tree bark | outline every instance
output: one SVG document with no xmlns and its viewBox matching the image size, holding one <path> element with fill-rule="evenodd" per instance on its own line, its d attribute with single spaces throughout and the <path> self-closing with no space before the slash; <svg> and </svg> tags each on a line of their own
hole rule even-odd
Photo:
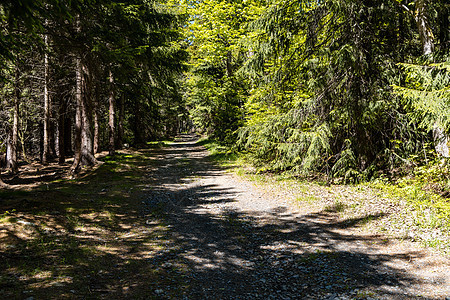
<svg viewBox="0 0 450 300">
<path fill-rule="evenodd" d="M 119 117 L 118 124 L 118 129 L 117 144 L 119 149 L 122 149 L 123 141 L 124 130 L 123 127 L 124 118 L 125 110 L 125 98 L 123 93 L 122 96 L 120 98 Z"/>
<path fill-rule="evenodd" d="M 114 79 L 111 70 L 109 72 L 109 85 L 110 83 L 109 90 L 109 155 L 115 155 L 115 102 L 114 83 Z"/>
<path fill-rule="evenodd" d="M 48 72 L 49 67 L 48 64 L 48 58 L 47 49 L 45 49 L 44 58 L 44 116 L 44 123 L 43 142 L 43 146 L 42 163 L 47 165 L 50 155 L 50 108 L 50 99 L 48 89 L 48 83 L 49 79 Z M 46 34 L 44 37 L 44 43 L 47 48 L 48 42 L 48 37 Z"/>
<path fill-rule="evenodd" d="M 17 152 L 18 140 L 18 136 L 19 116 L 18 116 L 20 96 L 19 83 L 19 71 L 17 66 L 16 68 L 14 93 L 13 108 L 13 123 L 8 136 L 7 145 L 7 151 L 6 160 L 7 168 L 14 174 L 18 172 Z"/>
<path fill-rule="evenodd" d="M 66 156 L 72 155 L 74 152 L 72 140 L 72 132 L 73 116 L 69 114 L 69 112 L 67 109 L 67 103 L 69 102 L 66 102 L 66 112 L 64 118 L 64 147 L 65 151 L 64 151 Z"/>
<path fill-rule="evenodd" d="M 99 144 L 99 121 L 99 114 L 97 106 L 95 106 L 94 109 L 93 113 L 94 121 L 94 129 L 93 148 L 93 152 L 94 154 L 99 153 L 100 149 Z"/>
<path fill-rule="evenodd" d="M 81 57 L 78 56 L 76 59 L 76 81 L 75 100 L 76 104 L 75 121 L 75 128 L 74 151 L 74 161 L 70 171 L 71 175 L 77 172 L 80 166 L 81 158 L 81 140 L 82 118 L 82 111 L 81 113 L 82 105 L 82 76 Z"/>
<path fill-rule="evenodd" d="M 85 64 L 84 64 L 81 52 L 78 52 L 76 59 L 76 88 L 75 95 L 76 103 L 75 126 L 75 148 L 74 161 L 70 171 L 73 176 L 80 168 L 82 166 L 88 165 L 88 166 L 96 164 L 97 162 L 93 153 L 92 131 L 91 128 L 92 115 L 90 99 L 91 83 L 89 70 Z M 76 27 L 76 32 L 81 32 L 79 16 L 77 16 Z"/>
<path fill-rule="evenodd" d="M 81 98 L 81 119 L 82 117 L 81 126 L 81 164 L 84 166 L 90 166 L 98 163 L 94 155 L 93 149 L 93 135 L 91 126 L 92 122 L 92 106 L 91 95 L 90 91 L 92 90 L 92 80 L 90 80 L 90 74 L 87 66 L 82 63 L 82 73 L 86 74 L 83 81 L 83 94 Z"/>
<path fill-rule="evenodd" d="M 100 152 L 100 135 L 99 114 L 99 106 L 100 92 L 100 88 L 98 84 L 96 84 L 95 89 L 95 98 L 93 98 L 93 119 L 94 127 L 93 148 L 93 153 L 95 154 Z"/>
<path fill-rule="evenodd" d="M 134 112 L 134 124 L 133 128 L 134 134 L 134 143 L 135 145 L 139 145 L 143 143 L 143 141 L 141 129 L 141 120 L 140 103 L 139 99 L 136 99 L 135 101 Z"/>
<path fill-rule="evenodd" d="M 30 162 L 27 156 L 26 151 L 25 140 L 25 136 L 26 130 L 19 130 L 18 133 L 18 139 L 20 142 L 21 149 L 22 153 L 22 159 L 28 163 L 30 163 Z M 26 119 L 26 116 L 22 116 L 23 119 Z"/>
<path fill-rule="evenodd" d="M 449 16 L 450 6 L 443 4 L 440 10 L 439 11 L 438 16 L 440 31 L 439 35 L 440 47 L 441 50 L 448 49 L 450 48 L 450 42 L 449 35 L 450 31 Z"/>
<path fill-rule="evenodd" d="M 434 49 L 434 37 L 430 27 L 427 19 L 426 6 L 426 0 L 416 0 L 415 7 L 415 19 L 418 29 L 423 48 L 423 54 L 427 56 L 432 54 Z"/>
<path fill-rule="evenodd" d="M 58 163 L 61 164 L 65 164 L 66 148 L 65 142 L 66 140 L 65 132 L 66 134 L 65 126 L 66 112 L 67 108 L 65 99 L 60 98 L 60 100 L 58 112 Z"/>
</svg>

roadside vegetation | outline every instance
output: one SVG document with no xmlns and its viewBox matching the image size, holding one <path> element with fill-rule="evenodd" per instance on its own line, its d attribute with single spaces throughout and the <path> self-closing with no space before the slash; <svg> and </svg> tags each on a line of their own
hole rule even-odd
<svg viewBox="0 0 450 300">
<path fill-rule="evenodd" d="M 9 299 L 23 299 L 31 297 L 35 299 L 69 299 L 85 297 L 98 299 L 111 292 L 115 297 L 131 297 L 136 298 L 154 296 L 160 285 L 165 287 L 180 279 L 171 270 L 155 268 L 149 257 L 157 256 L 160 251 L 164 251 L 168 239 L 166 235 L 167 227 L 163 217 L 156 208 L 144 218 L 140 212 L 142 199 L 146 199 L 146 186 L 152 183 L 154 178 L 147 176 L 154 165 L 154 156 L 151 151 L 159 151 L 151 148 L 138 150 L 121 150 L 113 157 L 106 155 L 99 159 L 102 163 L 94 168 L 87 169 L 77 178 L 56 177 L 46 183 L 37 181 L 27 186 L 11 185 L 9 189 L 0 190 L 1 205 L 4 209 L 0 217 L 0 255 L 2 262 L 0 270 L 0 294 Z M 179 293 L 183 292 L 183 283 L 179 281 Z"/>
<path fill-rule="evenodd" d="M 213 161 L 254 182 L 259 186 L 277 192 L 290 194 L 295 201 L 320 211 L 335 213 L 348 222 L 353 221 L 375 232 L 391 237 L 419 242 L 424 246 L 433 248 L 442 253 L 450 255 L 450 203 L 448 190 L 449 166 L 441 160 L 436 160 L 424 166 L 418 167 L 404 175 L 389 179 L 381 177 L 360 183 L 344 184 L 339 180 L 327 181 L 325 176 L 318 176 L 312 179 L 296 176 L 288 172 L 264 172 L 253 167 L 244 154 L 242 154 L 211 139 L 202 139 L 199 143 L 207 148 Z"/>
</svg>

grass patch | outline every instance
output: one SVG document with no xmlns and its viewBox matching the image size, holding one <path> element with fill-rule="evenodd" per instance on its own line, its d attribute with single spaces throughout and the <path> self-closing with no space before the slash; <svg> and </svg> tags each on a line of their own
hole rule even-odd
<svg viewBox="0 0 450 300">
<path fill-rule="evenodd" d="M 208 150 L 209 154 L 209 159 L 215 162 L 225 166 L 230 166 L 235 165 L 239 157 L 238 153 L 230 147 L 222 145 L 215 140 L 206 138 L 204 139 L 200 139 L 196 144 L 200 146 L 204 146 Z"/>
<path fill-rule="evenodd" d="M 405 180 L 395 185 L 380 181 L 367 184 L 378 189 L 383 193 L 383 195 L 394 199 L 406 201 L 407 205 L 411 208 L 411 213 L 415 213 L 415 225 L 424 228 L 431 229 L 442 228 L 450 232 L 450 200 L 432 192 L 424 190 L 422 186 L 411 180 Z"/>
<path fill-rule="evenodd" d="M 334 201 L 336 202 L 332 205 L 326 205 L 324 211 L 329 212 L 341 212 L 345 211 L 345 210 L 348 206 L 348 205 L 344 203 L 339 201 Z"/>
<path fill-rule="evenodd" d="M 396 227 L 400 228 L 404 228 L 406 238 L 417 240 L 426 246 L 436 248 L 446 253 L 450 253 L 450 242 L 449 238 L 450 232 L 450 199 L 446 197 L 449 195 L 450 166 L 439 161 L 435 161 L 425 166 L 417 167 L 409 176 L 399 179 L 394 183 L 382 178 L 364 185 L 377 190 L 380 196 L 390 199 L 398 203 L 403 203 L 404 207 L 402 214 L 397 221 Z"/>
<path fill-rule="evenodd" d="M 316 196 L 314 195 L 300 195 L 302 196 L 298 196 L 296 199 L 297 202 L 304 202 L 309 204 L 313 204 L 317 202 L 320 199 Z"/>
<path fill-rule="evenodd" d="M 171 144 L 173 142 L 169 141 L 151 141 L 146 143 L 146 146 L 150 148 L 156 148 L 156 149 L 165 147 Z"/>
<path fill-rule="evenodd" d="M 444 253 L 450 253 L 450 198 L 446 198 L 450 193 L 450 166 L 435 165 L 419 168 L 414 172 L 414 176 L 407 177 L 394 183 L 381 179 L 371 182 L 354 185 L 338 185 L 324 186 L 322 182 L 312 181 L 308 182 L 291 176 L 287 173 L 276 174 L 262 173 L 246 168 L 242 161 L 238 160 L 235 171 L 238 175 L 265 187 L 271 186 L 296 192 L 295 202 L 311 205 L 324 212 L 339 214 L 343 220 L 342 226 L 346 227 L 361 226 L 366 226 L 368 230 L 383 231 L 387 236 L 418 241 L 424 246 L 434 248 Z"/>
<path fill-rule="evenodd" d="M 102 298 L 105 292 L 111 292 L 110 297 L 141 299 L 153 294 L 154 286 L 171 277 L 177 279 L 177 274 L 164 274 L 155 271 L 151 260 L 143 260 L 141 256 L 148 256 L 159 247 L 164 247 L 165 241 L 154 237 L 161 231 L 161 226 L 155 227 L 149 226 L 146 222 L 158 224 L 164 223 L 162 214 L 151 214 L 141 215 L 142 187 L 151 183 L 151 179 L 147 176 L 149 167 L 154 161 L 152 151 L 145 149 L 141 151 L 127 150 L 118 152 L 117 155 L 102 157 L 103 164 L 86 171 L 81 177 L 69 180 L 63 178 L 29 190 L 0 190 L 0 231 L 6 233 L 0 236 L 0 246 L 4 256 L 3 267 L 0 271 L 0 292 L 6 299 L 24 299 L 30 297 L 37 299 Z M 179 294 L 172 298 L 182 298 Z M 152 286 L 149 282 L 156 282 Z"/>
</svg>

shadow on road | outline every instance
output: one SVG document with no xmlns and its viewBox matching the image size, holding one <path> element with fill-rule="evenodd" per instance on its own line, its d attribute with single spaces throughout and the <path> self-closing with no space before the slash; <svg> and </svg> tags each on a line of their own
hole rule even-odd
<svg viewBox="0 0 450 300">
<path fill-rule="evenodd" d="M 372 255 L 344 246 L 353 243 L 379 242 L 376 237 L 339 234 L 335 229 L 356 226 L 364 220 L 333 221 L 331 210 L 296 217 L 283 207 L 268 212 L 228 210 L 211 212 L 207 209 L 207 205 L 220 205 L 238 201 L 238 195 L 234 189 L 215 184 L 196 184 L 198 178 L 221 176 L 222 170 L 209 161 L 203 148 L 198 146 L 190 136 L 164 149 L 143 149 L 134 156 L 103 165 L 90 176 L 79 181 L 53 184 L 50 191 L 42 190 L 2 193 L 0 205 L 2 209 L 15 206 L 15 212 L 2 215 L 10 220 L 0 224 L 0 257 L 3 262 L 0 271 L 0 294 L 13 299 L 40 298 L 95 299 L 362 299 L 375 296 L 371 290 L 388 299 L 422 299 L 408 290 L 418 281 L 412 276 L 388 265 L 395 260 L 406 261 L 421 254 L 413 252 L 394 255 Z"/>
</svg>

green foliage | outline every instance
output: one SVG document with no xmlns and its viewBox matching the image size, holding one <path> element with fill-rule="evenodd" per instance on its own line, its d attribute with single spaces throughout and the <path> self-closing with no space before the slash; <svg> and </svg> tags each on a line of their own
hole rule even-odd
<svg viewBox="0 0 450 300">
<path fill-rule="evenodd" d="M 190 73 L 186 75 L 186 98 L 194 124 L 198 129 L 223 142 L 229 144 L 235 143 L 236 135 L 235 131 L 243 124 L 243 105 L 248 89 L 246 77 L 237 72 L 247 55 L 247 48 L 241 43 L 248 33 L 246 24 L 256 18 L 261 8 L 257 1 L 232 1 L 207 0 L 203 1 L 187 1 L 187 10 L 191 17 L 186 28 L 186 37 L 189 42 L 188 50 L 191 56 L 191 68 Z"/>
<path fill-rule="evenodd" d="M 433 236 L 432 231 L 437 228 L 448 234 L 450 227 L 450 203 L 447 198 L 450 192 L 450 169 L 448 164 L 442 164 L 441 160 L 434 160 L 426 165 L 415 168 L 412 175 L 399 180 L 396 184 L 392 184 L 379 180 L 369 185 L 379 189 L 389 197 L 406 201 L 409 210 L 408 215 L 408 222 L 412 222 L 407 226 L 415 227 L 424 232 L 424 236 L 423 240 L 429 245 L 433 245 L 448 250 L 449 245 L 448 240 L 441 240 Z"/>
<path fill-rule="evenodd" d="M 205 138 L 199 140 L 196 144 L 203 146 L 207 149 L 209 153 L 208 158 L 217 163 L 219 163 L 224 166 L 228 166 L 233 165 L 238 158 L 238 154 L 234 149 L 224 145 L 213 139 Z"/>
<path fill-rule="evenodd" d="M 426 65 L 411 64 L 403 63 L 399 64 L 405 73 L 406 77 L 404 86 L 394 86 L 394 92 L 402 97 L 405 101 L 405 105 L 411 109 L 413 117 L 421 126 L 427 130 L 431 130 L 436 126 L 443 128 L 448 131 L 450 127 L 450 60 L 439 63 L 434 63 Z"/>
<path fill-rule="evenodd" d="M 84 81 L 83 94 L 92 102 L 88 110 L 97 113 L 100 130 L 100 149 L 106 148 L 108 143 L 107 124 L 107 100 L 112 89 L 115 96 L 117 117 L 123 101 L 123 119 L 116 118 L 124 135 L 121 142 L 131 144 L 144 144 L 146 141 L 174 135 L 183 127 L 189 127 L 188 114 L 184 100 L 181 95 L 180 81 L 187 55 L 181 33 L 185 16 L 159 1 L 128 0 L 124 1 L 71 1 L 43 0 L 35 1 L 19 0 L 0 4 L 0 61 L 1 72 L 0 76 L 5 82 L 0 84 L 0 94 L 2 98 L 0 105 L 0 149 L 5 144 L 11 127 L 10 112 L 15 97 L 14 90 L 15 84 L 20 90 L 19 109 L 20 139 L 29 154 L 35 157 L 39 157 L 43 119 L 42 98 L 44 87 L 44 55 L 48 56 L 49 75 L 47 85 L 52 100 L 51 127 L 56 128 L 58 118 L 63 114 L 66 122 L 73 122 L 75 82 L 75 57 L 82 57 Z M 114 80 L 112 86 L 106 84 L 111 70 Z M 58 111 L 63 102 L 67 111 Z M 48 38 L 45 46 L 43 41 L 44 35 Z"/>
<path fill-rule="evenodd" d="M 253 86 L 247 105 L 247 123 L 240 136 L 242 145 L 250 154 L 252 160 L 270 169 L 300 172 L 322 171 L 331 176 L 342 177 L 344 181 L 357 181 L 370 178 L 376 169 L 396 166 L 401 160 L 421 148 L 418 139 L 423 136 L 410 121 L 400 102 L 392 97 L 389 84 L 400 80 L 394 64 L 407 55 L 412 47 L 405 47 L 405 40 L 411 38 L 411 31 L 400 29 L 398 24 L 408 25 L 407 15 L 397 3 L 389 1 L 370 3 L 347 1 L 294 1 L 284 0 L 275 2 L 250 26 L 253 30 L 252 44 L 255 54 L 246 62 L 242 71 L 252 78 Z M 401 141 L 398 148 L 393 140 Z"/>
<path fill-rule="evenodd" d="M 253 124 L 240 130 L 239 135 L 239 145 L 251 153 L 251 158 L 257 166 L 274 170 L 287 170 L 292 169 L 298 172 L 306 172 L 317 169 L 324 163 L 330 150 L 329 137 L 330 139 L 330 132 L 329 127 L 325 124 L 320 124 L 317 128 L 306 120 L 299 120 L 302 116 L 299 110 L 293 109 L 284 114 L 271 114 L 263 113 L 264 117 L 258 122 L 254 120 Z"/>
</svg>

